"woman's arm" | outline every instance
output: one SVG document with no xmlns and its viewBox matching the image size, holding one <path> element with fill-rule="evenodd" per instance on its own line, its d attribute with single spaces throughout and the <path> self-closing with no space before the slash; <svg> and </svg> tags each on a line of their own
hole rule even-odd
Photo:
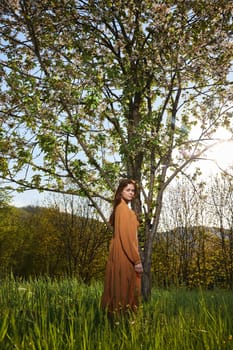
<svg viewBox="0 0 233 350">
<path fill-rule="evenodd" d="M 133 214 L 126 204 L 121 204 L 116 208 L 115 217 L 115 229 L 119 236 L 121 241 L 122 247 L 129 260 L 135 265 L 141 264 L 141 259 L 139 254 L 137 236 L 137 221 Z M 137 269 L 141 269 L 138 266 Z"/>
</svg>

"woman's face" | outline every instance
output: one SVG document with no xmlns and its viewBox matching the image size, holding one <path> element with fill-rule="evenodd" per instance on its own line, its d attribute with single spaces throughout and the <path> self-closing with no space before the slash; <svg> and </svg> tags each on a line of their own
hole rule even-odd
<svg viewBox="0 0 233 350">
<path fill-rule="evenodd" d="M 133 184 L 129 184 L 125 187 L 124 188 L 121 193 L 121 197 L 127 202 L 131 201 L 134 198 L 135 194 L 135 186 Z"/>
</svg>

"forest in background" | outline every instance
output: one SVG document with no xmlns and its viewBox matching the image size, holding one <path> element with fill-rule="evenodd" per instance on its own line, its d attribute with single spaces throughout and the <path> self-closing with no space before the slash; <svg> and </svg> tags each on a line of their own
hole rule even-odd
<svg viewBox="0 0 233 350">
<path fill-rule="evenodd" d="M 197 183 L 195 187 L 190 187 L 190 182 L 183 178 L 178 181 L 175 187 L 170 186 L 166 194 L 159 230 L 153 244 L 152 275 L 153 286 L 159 287 L 184 286 L 191 288 L 200 286 L 211 289 L 215 287 L 232 289 L 233 285 L 233 210 L 232 177 L 217 175 L 209 184 Z M 24 278 L 46 276 L 52 278 L 76 277 L 86 283 L 96 280 L 101 281 L 103 278 L 111 233 L 105 224 L 99 220 L 95 210 L 89 204 L 87 200 L 71 196 L 59 195 L 50 198 L 46 206 L 18 208 L 8 205 L 2 200 L 0 212 L 0 277 L 5 277 L 12 274 L 16 277 Z M 140 246 L 143 252 L 143 237 L 139 232 Z"/>
</svg>

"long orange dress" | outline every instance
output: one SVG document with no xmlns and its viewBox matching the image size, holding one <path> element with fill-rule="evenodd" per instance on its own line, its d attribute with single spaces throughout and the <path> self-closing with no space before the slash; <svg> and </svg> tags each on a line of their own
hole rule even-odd
<svg viewBox="0 0 233 350">
<path fill-rule="evenodd" d="M 141 262 L 138 247 L 137 230 L 139 223 L 135 214 L 134 211 L 129 208 L 126 202 L 122 199 L 119 205 L 116 207 L 114 225 L 114 233 L 110 245 L 109 255 L 106 268 L 104 287 L 104 291 L 102 297 L 101 304 L 103 308 L 107 308 L 109 312 L 119 311 L 129 309 L 133 310 L 137 308 L 140 300 L 141 288 L 141 276 L 135 272 L 134 265 Z"/>
</svg>

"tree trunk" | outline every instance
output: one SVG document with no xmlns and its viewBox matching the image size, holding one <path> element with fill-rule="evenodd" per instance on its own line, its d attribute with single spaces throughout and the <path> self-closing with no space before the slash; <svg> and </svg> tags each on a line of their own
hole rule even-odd
<svg viewBox="0 0 233 350">
<path fill-rule="evenodd" d="M 143 254 L 142 259 L 143 267 L 144 271 L 142 281 L 142 295 L 144 300 L 149 300 L 151 293 L 152 284 L 151 283 L 151 270 L 152 258 L 153 244 L 155 236 L 156 235 L 159 223 L 160 215 L 162 207 L 162 200 L 165 187 L 164 188 L 163 182 L 166 174 L 165 170 L 162 175 L 161 183 L 160 188 L 157 195 L 155 206 L 155 211 L 152 224 L 148 222 L 145 228 L 145 242 Z"/>
<path fill-rule="evenodd" d="M 151 293 L 151 272 L 152 252 L 152 238 L 153 237 L 149 236 L 145 244 L 144 250 L 144 254 L 142 259 L 143 265 L 143 270 L 144 270 L 142 278 L 142 295 L 144 300 L 147 301 L 150 299 Z"/>
</svg>

